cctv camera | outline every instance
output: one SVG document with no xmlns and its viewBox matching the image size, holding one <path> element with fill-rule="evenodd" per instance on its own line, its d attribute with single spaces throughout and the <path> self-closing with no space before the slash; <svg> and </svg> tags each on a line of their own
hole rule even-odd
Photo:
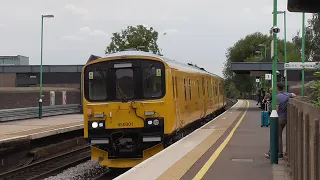
<svg viewBox="0 0 320 180">
<path fill-rule="evenodd" d="M 272 32 L 276 34 L 280 32 L 280 28 L 279 28 L 275 26 L 273 27 L 272 28 Z"/>
</svg>

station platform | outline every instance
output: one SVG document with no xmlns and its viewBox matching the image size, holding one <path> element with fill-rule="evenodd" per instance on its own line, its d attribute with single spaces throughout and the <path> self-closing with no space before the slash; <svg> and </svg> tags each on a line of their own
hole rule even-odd
<svg viewBox="0 0 320 180">
<path fill-rule="evenodd" d="M 243 100 L 239 100 L 236 104 L 225 112 L 208 123 L 169 147 L 121 175 L 116 178 L 118 180 L 144 179 L 149 180 L 154 179 L 179 180 L 177 179 L 187 180 L 191 179 L 226 180 L 290 180 L 286 172 L 286 167 L 283 160 L 279 158 L 279 164 L 273 166 L 270 162 L 264 155 L 269 150 L 270 129 L 265 127 L 260 127 L 261 108 L 260 110 L 255 101 Z"/>
<path fill-rule="evenodd" d="M 68 115 L 63 115 L 47 117 L 43 117 L 42 119 L 31 119 L 2 122 L 0 124 L 0 144 L 21 139 L 27 139 L 32 140 L 49 136 L 61 133 L 65 133 L 71 131 L 78 130 L 83 128 L 83 114 L 70 114 Z"/>
</svg>

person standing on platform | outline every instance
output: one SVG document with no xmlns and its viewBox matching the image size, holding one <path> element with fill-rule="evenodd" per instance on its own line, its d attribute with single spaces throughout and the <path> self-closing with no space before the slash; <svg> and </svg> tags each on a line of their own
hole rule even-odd
<svg viewBox="0 0 320 180">
<path fill-rule="evenodd" d="M 284 86 L 282 83 L 278 83 L 277 86 L 277 94 L 276 99 L 277 103 L 276 108 L 278 115 L 279 119 L 278 128 L 278 138 L 279 146 L 278 144 L 279 149 L 278 156 L 279 158 L 283 158 L 283 151 L 282 134 L 283 130 L 287 123 L 287 106 L 289 99 L 289 98 L 293 98 L 297 96 L 293 93 L 284 92 Z M 269 152 L 264 155 L 268 158 L 270 158 L 270 149 Z"/>
<path fill-rule="evenodd" d="M 261 106 L 262 98 L 263 98 L 262 95 L 263 88 L 262 88 L 258 90 L 257 95 L 258 101 L 256 105 L 259 105 L 259 102 Z"/>
</svg>

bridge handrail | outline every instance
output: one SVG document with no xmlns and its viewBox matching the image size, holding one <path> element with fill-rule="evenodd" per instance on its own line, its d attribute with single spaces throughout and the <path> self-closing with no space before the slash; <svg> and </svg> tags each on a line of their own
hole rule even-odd
<svg viewBox="0 0 320 180">
<path fill-rule="evenodd" d="M 292 176 L 296 179 L 320 179 L 320 142 L 319 120 L 320 122 L 320 109 L 312 106 L 312 104 L 307 102 L 301 97 L 290 99 L 288 106 L 288 118 L 287 123 L 286 138 L 288 158 L 288 164 L 290 168 Z"/>
<path fill-rule="evenodd" d="M 19 120 L 32 118 L 36 118 L 38 117 L 39 109 L 38 107 L 29 107 L 25 108 L 7 109 L 0 110 L 0 122 L 8 121 L 13 120 Z M 80 108 L 79 104 L 69 104 L 67 105 L 63 105 L 47 106 L 43 106 L 43 112 L 42 116 L 44 117 L 58 115 L 69 114 L 80 113 L 81 108 Z"/>
</svg>

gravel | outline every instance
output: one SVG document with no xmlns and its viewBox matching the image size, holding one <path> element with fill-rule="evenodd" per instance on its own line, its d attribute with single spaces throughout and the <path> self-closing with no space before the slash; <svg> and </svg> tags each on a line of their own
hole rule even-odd
<svg viewBox="0 0 320 180">
<path fill-rule="evenodd" d="M 106 168 L 101 167 L 96 161 L 92 161 L 90 160 L 86 162 L 70 168 L 65 170 L 61 173 L 55 176 L 51 176 L 51 177 L 44 179 L 47 180 L 76 180 L 91 179 L 103 173 L 108 171 L 108 169 Z"/>
</svg>

